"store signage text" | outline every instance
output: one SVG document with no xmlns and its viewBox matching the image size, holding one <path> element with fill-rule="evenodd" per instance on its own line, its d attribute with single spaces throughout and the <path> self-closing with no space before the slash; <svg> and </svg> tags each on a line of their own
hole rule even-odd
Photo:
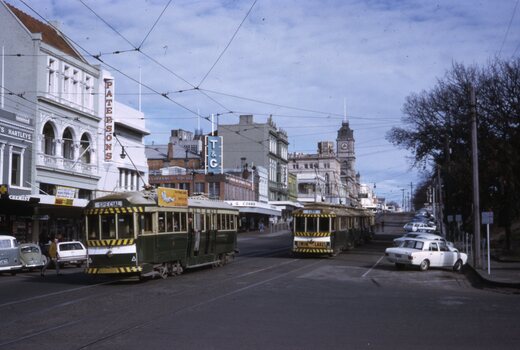
<svg viewBox="0 0 520 350">
<path fill-rule="evenodd" d="M 108 162 L 112 161 L 113 157 L 113 143 L 114 123 L 113 116 L 114 108 L 113 104 L 114 98 L 114 79 L 105 79 L 105 99 L 104 138 L 104 161 Z"/>
</svg>

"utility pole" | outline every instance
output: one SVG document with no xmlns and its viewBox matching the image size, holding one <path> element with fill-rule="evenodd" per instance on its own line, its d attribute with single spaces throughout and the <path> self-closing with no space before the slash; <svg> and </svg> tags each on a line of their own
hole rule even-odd
<svg viewBox="0 0 520 350">
<path fill-rule="evenodd" d="M 405 189 L 403 189 L 405 188 L 401 189 L 402 193 L 402 210 L 405 211 L 405 197 L 404 193 Z"/>
<path fill-rule="evenodd" d="M 413 201 L 412 197 L 413 199 L 413 182 L 411 182 L 410 185 L 410 211 L 414 211 Z"/>
<path fill-rule="evenodd" d="M 473 212 L 474 234 L 474 254 L 473 258 L 475 267 L 480 269 L 481 265 L 481 249 L 480 243 L 481 239 L 480 228 L 480 215 L 479 192 L 478 156 L 477 137 L 477 127 L 476 104 L 476 100 L 474 87 L 470 84 L 470 102 L 471 124 L 472 159 L 473 187 Z"/>
</svg>

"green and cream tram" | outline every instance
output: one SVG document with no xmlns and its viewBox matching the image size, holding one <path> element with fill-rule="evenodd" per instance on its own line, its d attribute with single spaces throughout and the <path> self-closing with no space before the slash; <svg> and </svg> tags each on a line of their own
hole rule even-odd
<svg viewBox="0 0 520 350">
<path fill-rule="evenodd" d="M 236 242 L 238 210 L 226 203 L 201 197 L 188 199 L 186 191 L 159 187 L 157 190 L 138 192 L 123 192 L 102 197 L 89 202 L 86 211 L 86 226 L 88 258 L 86 272 L 93 275 L 132 275 L 141 277 L 158 276 L 165 278 L 170 275 L 180 274 L 184 269 L 208 265 L 223 265 L 233 257 L 236 250 Z"/>
<path fill-rule="evenodd" d="M 303 208 L 293 211 L 293 245 L 292 250 L 294 254 L 325 255 L 333 256 L 342 251 L 350 249 L 355 246 L 371 239 L 373 231 L 374 221 L 374 216 L 372 212 L 359 208 L 349 208 L 341 205 L 337 205 L 321 203 L 308 203 Z"/>
</svg>

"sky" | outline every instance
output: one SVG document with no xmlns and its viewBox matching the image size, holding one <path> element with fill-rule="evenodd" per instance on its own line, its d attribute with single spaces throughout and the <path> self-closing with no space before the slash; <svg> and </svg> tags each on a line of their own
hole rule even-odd
<svg viewBox="0 0 520 350">
<path fill-rule="evenodd" d="M 63 33 L 72 41 L 89 62 L 99 64 L 114 74 L 116 81 L 116 99 L 135 108 L 139 107 L 139 79 L 142 83 L 141 106 L 150 134 L 145 143 L 167 144 L 171 129 L 195 130 L 199 123 L 204 132 L 211 132 L 210 114 L 218 115 L 221 124 L 237 123 L 239 114 L 253 114 L 255 122 L 265 122 L 270 114 L 277 126 L 288 133 L 290 152 L 316 153 L 318 141 L 334 141 L 345 116 L 354 132 L 356 153 L 356 167 L 362 182 L 374 185 L 376 194 L 401 204 L 402 196 L 420 181 L 421 173 L 412 167 L 411 153 L 395 147 L 384 139 L 391 128 L 401 126 L 402 108 L 407 96 L 432 88 L 455 63 L 484 65 L 495 56 L 505 59 L 520 55 L 520 0 L 444 0 L 440 1 L 408 0 L 190 0 L 6 0 L 38 20 L 58 20 Z"/>
</svg>

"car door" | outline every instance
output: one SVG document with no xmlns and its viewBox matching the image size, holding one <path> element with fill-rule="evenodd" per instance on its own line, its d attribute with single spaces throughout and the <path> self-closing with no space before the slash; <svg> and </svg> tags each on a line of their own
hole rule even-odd
<svg viewBox="0 0 520 350">
<path fill-rule="evenodd" d="M 428 253 L 431 267 L 436 267 L 441 266 L 441 260 L 440 255 L 439 246 L 437 242 L 430 242 L 429 244 Z"/>
<path fill-rule="evenodd" d="M 442 267 L 450 267 L 454 265 L 455 263 L 456 256 L 456 252 L 451 251 L 448 247 L 445 241 L 439 241 L 439 245 L 440 261 Z"/>
</svg>

